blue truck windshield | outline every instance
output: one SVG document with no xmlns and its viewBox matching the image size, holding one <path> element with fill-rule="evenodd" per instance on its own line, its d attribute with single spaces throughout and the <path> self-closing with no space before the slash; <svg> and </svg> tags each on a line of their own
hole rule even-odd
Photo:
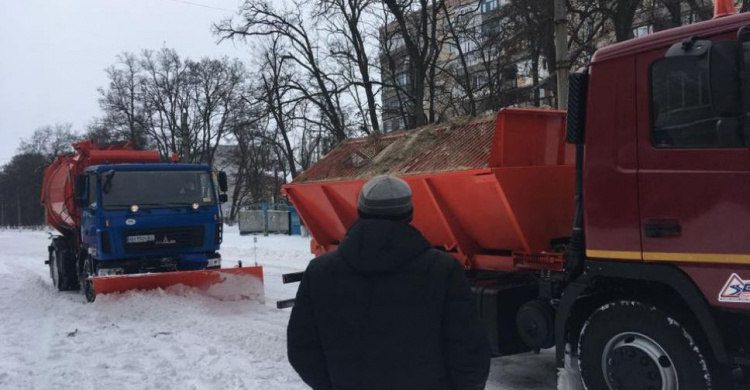
<svg viewBox="0 0 750 390">
<path fill-rule="evenodd" d="M 203 171 L 113 171 L 101 173 L 101 181 L 102 201 L 104 208 L 125 208 L 134 205 L 147 208 L 181 206 L 196 203 L 200 205 L 209 205 L 215 203 L 215 197 L 209 172 Z"/>
</svg>

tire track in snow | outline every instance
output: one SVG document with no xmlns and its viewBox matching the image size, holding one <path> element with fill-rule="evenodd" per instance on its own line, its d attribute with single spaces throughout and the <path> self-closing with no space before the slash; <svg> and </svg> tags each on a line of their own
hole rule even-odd
<svg viewBox="0 0 750 390">
<path fill-rule="evenodd" d="M 40 275 L 38 271 L 30 268 L 25 264 L 15 264 L 13 274 L 0 274 L 0 284 L 13 286 L 10 294 L 2 294 L 1 311 L 8 314 L 1 331 L 13 345 L 7 346 L 11 356 L 23 367 L 26 387 L 40 390 L 57 388 L 52 385 L 56 380 L 50 375 L 52 365 L 65 358 L 65 351 L 59 348 L 63 335 L 55 328 L 65 321 L 60 318 L 59 304 L 65 305 L 72 298 L 79 298 L 68 294 L 57 294 L 53 286 Z M 33 318 L 33 326 L 25 322 L 23 318 L 17 315 L 22 312 L 24 316 Z"/>
</svg>

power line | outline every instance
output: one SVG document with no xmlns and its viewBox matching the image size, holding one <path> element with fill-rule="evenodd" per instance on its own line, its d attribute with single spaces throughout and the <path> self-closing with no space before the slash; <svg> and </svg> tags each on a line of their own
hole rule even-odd
<svg viewBox="0 0 750 390">
<path fill-rule="evenodd" d="M 195 3 L 190 1 L 184 0 L 164 0 L 166 1 L 170 1 L 182 4 L 211 9 L 228 12 L 234 13 L 237 11 L 224 8 L 211 6 L 209 5 L 199 3 Z"/>
</svg>

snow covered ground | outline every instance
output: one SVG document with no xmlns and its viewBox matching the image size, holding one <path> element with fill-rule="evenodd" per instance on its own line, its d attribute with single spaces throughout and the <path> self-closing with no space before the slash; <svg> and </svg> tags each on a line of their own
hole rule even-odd
<svg viewBox="0 0 750 390">
<path fill-rule="evenodd" d="M 257 237 L 257 245 L 251 236 L 239 236 L 236 227 L 226 227 L 222 254 L 226 267 L 241 259 L 246 265 L 256 260 L 264 266 L 266 305 L 250 301 L 221 301 L 190 292 L 179 295 L 155 291 L 102 296 L 89 305 L 79 293 L 59 293 L 54 290 L 44 261 L 47 255 L 48 233 L 36 231 L 0 231 L 0 389 L 77 389 L 242 389 L 283 390 L 306 389 L 286 360 L 285 331 L 290 311 L 275 309 L 275 301 L 295 296 L 296 285 L 282 285 L 280 275 L 304 269 L 310 258 L 308 239 L 284 236 Z M 531 354 L 494 359 L 487 389 L 555 389 L 557 380 L 552 350 L 537 355 Z"/>
</svg>

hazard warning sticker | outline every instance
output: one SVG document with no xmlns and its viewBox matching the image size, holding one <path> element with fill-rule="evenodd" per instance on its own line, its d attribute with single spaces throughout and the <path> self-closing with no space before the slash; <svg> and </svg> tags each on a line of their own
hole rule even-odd
<svg viewBox="0 0 750 390">
<path fill-rule="evenodd" d="M 735 273 L 733 273 L 722 289 L 719 295 L 719 301 L 724 302 L 731 302 L 750 303 L 750 280 L 744 280 Z"/>
</svg>

